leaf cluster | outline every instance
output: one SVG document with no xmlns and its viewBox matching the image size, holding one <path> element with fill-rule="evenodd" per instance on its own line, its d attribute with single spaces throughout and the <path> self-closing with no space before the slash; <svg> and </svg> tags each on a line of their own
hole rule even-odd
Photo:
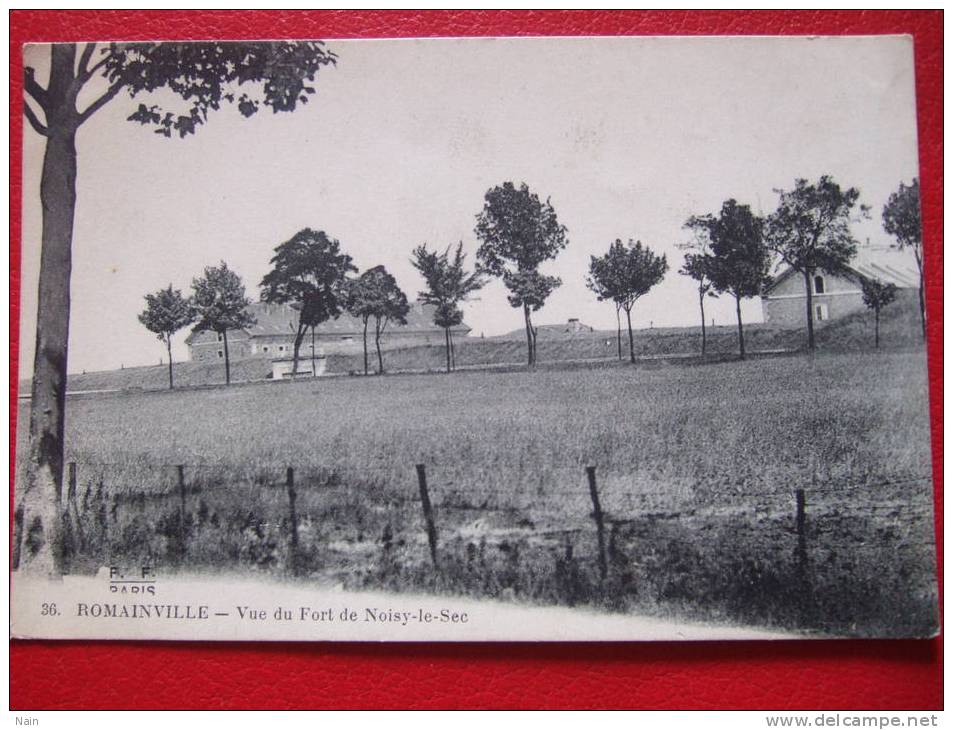
<svg viewBox="0 0 953 730">
<path fill-rule="evenodd" d="M 111 43 L 103 51 L 102 72 L 112 85 L 126 90 L 133 99 L 141 94 L 166 89 L 186 103 L 186 109 L 179 111 L 168 111 L 157 105 L 140 104 L 128 120 L 155 127 L 156 133 L 170 138 L 175 131 L 181 138 L 191 134 L 206 121 L 208 113 L 226 104 L 234 105 L 243 116 L 249 117 L 268 106 L 274 113 L 294 111 L 298 104 L 305 104 L 316 89 L 311 85 L 321 67 L 335 64 L 337 57 L 319 41 L 262 42 L 195 42 Z"/>
<path fill-rule="evenodd" d="M 776 190 L 780 197 L 777 210 L 766 219 L 765 236 L 769 248 L 780 256 L 782 260 L 796 271 L 810 273 L 820 270 L 830 274 L 843 274 L 851 259 L 856 255 L 857 243 L 850 230 L 850 224 L 855 220 L 854 207 L 858 206 L 859 216 L 869 217 L 867 206 L 858 205 L 860 193 L 856 188 L 842 189 L 830 176 L 824 175 L 815 184 L 798 178 L 792 191 Z"/>
<path fill-rule="evenodd" d="M 683 271 L 697 280 L 706 281 L 719 293 L 727 292 L 740 298 L 760 295 L 767 281 L 770 259 L 763 235 L 764 221 L 752 213 L 748 205 L 739 204 L 736 200 L 730 199 L 724 202 L 718 215 L 693 216 L 686 223 L 687 228 L 702 232 L 707 244 L 707 252 L 703 254 L 688 254 Z"/>
<path fill-rule="evenodd" d="M 357 271 L 350 256 L 342 252 L 339 241 L 330 237 L 325 232 L 304 228 L 290 239 L 275 248 L 275 254 L 270 261 L 272 268 L 263 278 L 260 284 L 262 301 L 273 303 L 290 303 L 299 310 L 299 321 L 302 326 L 315 326 L 340 315 L 347 305 L 349 290 L 348 273 Z"/>
<path fill-rule="evenodd" d="M 888 282 L 883 282 L 878 279 L 865 277 L 860 280 L 862 291 L 863 301 L 868 308 L 877 312 L 894 301 L 899 293 L 899 289 L 895 284 Z"/>
<path fill-rule="evenodd" d="M 922 242 L 919 179 L 914 177 L 912 184 L 908 186 L 902 183 L 897 192 L 892 193 L 882 211 L 882 218 L 885 231 L 896 238 L 898 249 L 912 248 L 919 258 Z"/>
<path fill-rule="evenodd" d="M 418 299 L 423 303 L 435 306 L 434 323 L 438 326 L 446 328 L 458 325 L 464 320 L 459 305 L 484 286 L 486 280 L 484 274 L 480 271 L 467 272 L 463 250 L 463 244 L 461 240 L 452 255 L 449 245 L 442 253 L 428 250 L 425 243 L 417 247 L 412 251 L 411 263 L 424 279 L 427 290 L 418 292 Z"/>
<path fill-rule="evenodd" d="M 566 227 L 559 223 L 554 209 L 549 199 L 544 202 L 523 183 L 518 188 L 510 181 L 493 188 L 485 194 L 483 210 L 478 214 L 475 233 L 482 242 L 477 252 L 478 265 L 485 272 L 502 278 L 511 295 L 507 296 L 512 306 L 529 306 L 535 310 L 561 282 L 558 278 L 539 274 L 538 267 L 544 262 L 554 258 L 568 243 Z"/>
<path fill-rule="evenodd" d="M 353 316 L 366 320 L 373 316 L 380 326 L 392 321 L 401 324 L 406 324 L 406 316 L 410 310 L 407 297 L 397 284 L 396 280 L 383 266 L 379 265 L 367 270 L 349 284 L 346 303 L 347 309 Z"/>
<path fill-rule="evenodd" d="M 591 256 L 587 285 L 601 301 L 611 300 L 628 312 L 639 298 L 662 280 L 668 268 L 666 257 L 662 255 L 657 255 L 639 241 L 629 240 L 627 245 L 617 238 L 611 245 L 607 253 L 602 256 Z"/>
<path fill-rule="evenodd" d="M 153 294 L 145 294 L 146 308 L 138 317 L 139 321 L 151 332 L 155 333 L 160 341 L 167 341 L 174 333 L 193 322 L 196 315 L 191 301 L 182 295 L 181 291 L 173 288 L 171 284 L 165 289 L 161 289 Z"/>
<path fill-rule="evenodd" d="M 243 329 L 255 325 L 256 319 L 247 310 L 251 302 L 245 295 L 245 288 L 238 274 L 230 270 L 223 260 L 218 267 L 205 267 L 203 276 L 192 280 L 193 293 L 191 302 L 195 313 L 194 332 L 209 330 L 221 333 L 231 330 Z"/>
</svg>

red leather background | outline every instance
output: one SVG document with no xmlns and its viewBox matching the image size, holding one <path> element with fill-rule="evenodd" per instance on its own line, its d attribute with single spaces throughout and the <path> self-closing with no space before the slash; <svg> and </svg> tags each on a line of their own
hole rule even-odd
<svg viewBox="0 0 953 730">
<path fill-rule="evenodd" d="M 803 642 L 452 645 L 135 643 L 131 642 L 11 642 L 11 707 L 15 709 L 140 708 L 431 708 L 444 707 L 708 709 L 724 708 L 941 709 L 942 642 L 934 641 L 831 641 Z M 928 341 L 938 530 L 942 519 L 942 11 L 735 12 L 719 11 L 446 11 L 415 12 L 357 11 L 292 12 L 288 11 L 13 11 L 11 15 L 11 322 L 18 322 L 21 113 L 21 44 L 30 41 L 285 38 L 332 38 L 485 35 L 913 34 L 915 45 L 929 324 Z M 17 343 L 15 327 L 11 331 L 11 449 L 16 415 Z"/>
</svg>

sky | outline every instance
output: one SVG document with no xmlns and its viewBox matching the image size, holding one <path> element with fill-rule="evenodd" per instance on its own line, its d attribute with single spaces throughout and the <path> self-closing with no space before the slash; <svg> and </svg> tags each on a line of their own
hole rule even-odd
<svg viewBox="0 0 953 730">
<path fill-rule="evenodd" d="M 423 284 L 408 259 L 420 243 L 442 248 L 462 240 L 471 265 L 479 244 L 473 229 L 487 190 L 506 181 L 523 182 L 551 204 L 568 231 L 568 247 L 542 270 L 562 277 L 563 284 L 534 316 L 535 324 L 554 324 L 574 317 L 596 328 L 615 329 L 614 307 L 597 301 L 584 284 L 590 256 L 604 253 L 614 239 L 637 239 L 668 258 L 669 275 L 632 310 L 635 327 L 696 325 L 699 314 L 694 282 L 678 274 L 688 236 L 682 225 L 690 215 L 716 212 L 724 200 L 733 197 L 765 215 L 775 209 L 778 189 L 792 188 L 796 178 L 831 174 L 840 185 L 857 187 L 873 218 L 853 226 L 857 240 L 887 244 L 879 213 L 892 191 L 918 174 L 912 40 L 900 36 L 843 38 L 737 38 L 443 39 L 327 42 L 340 61 L 319 72 L 310 102 L 289 115 L 266 111 L 246 120 L 231 106 L 214 113 L 192 138 L 169 140 L 125 119 L 142 100 L 119 95 L 79 130 L 77 204 L 74 232 L 69 372 L 157 364 L 165 349 L 137 320 L 147 294 L 170 284 L 188 294 L 192 279 L 222 260 L 241 275 L 253 300 L 274 248 L 307 226 L 335 237 L 361 270 L 383 263 L 412 300 Z M 39 186 L 44 140 L 24 123 L 20 373 L 25 378 L 32 370 L 41 225 Z M 463 308 L 475 336 L 505 333 L 522 327 L 522 312 L 509 306 L 502 283 L 494 280 Z M 705 303 L 709 321 L 734 324 L 734 302 L 725 297 Z M 29 46 L 24 63 L 35 67 L 42 82 L 48 74 L 48 47 Z M 760 301 L 750 300 L 742 307 L 746 322 L 761 322 Z M 185 330 L 174 338 L 173 359 L 186 359 Z"/>
</svg>

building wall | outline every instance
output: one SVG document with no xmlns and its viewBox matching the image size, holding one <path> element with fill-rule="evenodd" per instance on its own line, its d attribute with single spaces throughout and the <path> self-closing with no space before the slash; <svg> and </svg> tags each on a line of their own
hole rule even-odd
<svg viewBox="0 0 953 730">
<path fill-rule="evenodd" d="M 866 310 L 860 285 L 851 279 L 821 274 L 823 278 L 823 293 L 813 293 L 812 304 L 815 324 L 822 326 L 826 321 L 841 318 L 855 312 Z M 764 321 L 768 324 L 783 327 L 803 327 L 806 322 L 806 296 L 803 275 L 796 274 L 789 277 L 776 286 L 768 296 L 762 297 Z M 905 302 L 912 295 L 915 300 L 917 295 L 916 290 L 904 289 L 899 292 L 898 302 Z M 818 317 L 818 307 L 822 307 L 821 318 Z"/>
<path fill-rule="evenodd" d="M 192 336 L 189 345 L 189 352 L 190 360 L 200 362 L 218 360 L 224 360 L 224 342 L 219 334 L 211 331 L 203 331 Z M 248 336 L 242 331 L 229 331 L 228 338 L 229 359 L 234 360 L 250 356 L 250 344 Z"/>
<path fill-rule="evenodd" d="M 249 357 L 277 358 L 289 356 L 293 353 L 294 335 L 255 335 L 250 338 L 243 332 L 237 331 L 228 333 L 230 359 Z M 350 334 L 317 334 L 315 338 L 315 355 L 352 354 L 363 351 L 362 333 Z M 432 331 L 384 334 L 381 340 L 382 348 L 393 349 L 399 347 L 417 345 L 444 345 L 443 330 Z M 215 332 L 202 332 L 193 336 L 189 345 L 190 359 L 194 361 L 205 361 L 219 359 L 218 352 L 223 349 L 222 343 Z M 311 358 L 311 337 L 309 332 L 301 343 L 299 357 Z M 375 347 L 373 329 L 368 330 L 368 350 L 373 351 Z M 453 334 L 457 341 L 464 337 L 465 333 L 458 331 Z"/>
</svg>

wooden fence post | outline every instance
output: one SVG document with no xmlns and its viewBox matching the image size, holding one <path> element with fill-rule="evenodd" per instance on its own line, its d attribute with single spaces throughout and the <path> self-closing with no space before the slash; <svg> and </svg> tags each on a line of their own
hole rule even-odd
<svg viewBox="0 0 953 730">
<path fill-rule="evenodd" d="M 290 565 L 292 573 L 297 575 L 298 571 L 298 549 L 299 543 L 297 513 L 296 512 L 296 492 L 294 486 L 294 470 L 292 466 L 287 468 L 286 480 L 289 503 L 290 537 Z"/>
<path fill-rule="evenodd" d="M 69 462 L 67 465 L 67 481 L 68 483 L 67 498 L 70 503 L 74 502 L 76 498 L 77 477 L 76 470 L 76 462 Z"/>
<path fill-rule="evenodd" d="M 806 506 L 805 493 L 803 489 L 798 489 L 796 492 L 796 522 L 797 544 L 796 555 L 799 573 L 803 581 L 806 574 L 807 553 L 806 532 L 806 519 L 805 510 Z"/>
<path fill-rule="evenodd" d="M 183 561 L 185 556 L 187 548 L 186 508 L 186 486 L 184 469 L 184 465 L 177 465 L 177 473 L 180 501 L 180 548 Z"/>
<path fill-rule="evenodd" d="M 435 568 L 438 568 L 437 545 L 437 533 L 433 517 L 432 507 L 429 496 L 426 477 L 425 464 L 417 464 L 416 469 L 423 512 L 427 530 L 428 539 L 432 561 Z"/>
<path fill-rule="evenodd" d="M 593 516 L 596 522 L 599 554 L 599 560 L 600 576 L 603 581 L 607 576 L 607 565 L 605 541 L 604 528 L 604 518 L 598 494 L 596 480 L 596 468 L 593 466 L 587 466 L 586 470 L 591 499 L 593 504 Z"/>
<path fill-rule="evenodd" d="M 186 487 L 184 471 L 184 465 L 177 465 L 177 470 L 178 484 L 180 497 L 181 509 L 182 523 L 184 526 L 184 522 L 186 510 Z"/>
</svg>

